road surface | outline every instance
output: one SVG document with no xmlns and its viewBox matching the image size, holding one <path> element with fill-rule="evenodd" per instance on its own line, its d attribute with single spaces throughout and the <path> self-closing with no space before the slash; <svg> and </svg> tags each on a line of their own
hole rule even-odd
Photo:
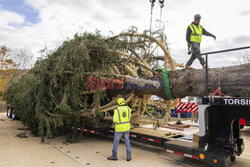
<svg viewBox="0 0 250 167">
<path fill-rule="evenodd" d="M 132 143 L 132 161 L 128 162 L 126 161 L 125 150 L 125 144 L 120 143 L 118 151 L 118 161 L 108 161 L 107 157 L 111 155 L 112 143 L 112 139 L 93 135 L 85 136 L 81 142 L 76 144 L 69 144 L 65 143 L 65 137 L 58 137 L 49 141 L 50 142 L 41 143 L 39 137 L 32 137 L 28 130 L 18 130 L 18 128 L 24 128 L 23 124 L 19 121 L 8 119 L 4 114 L 0 114 L 0 167 L 78 167 L 152 167 L 204 167 L 208 166 L 196 160 L 195 160 L 172 154 L 165 152 L 160 149 L 139 144 Z M 248 167 L 250 166 L 250 128 L 245 128 L 242 133 L 245 141 L 246 149 L 241 157 L 237 157 L 236 162 L 233 166 Z M 26 132 L 28 134 L 28 138 L 19 138 L 14 136 L 22 132 Z"/>
</svg>

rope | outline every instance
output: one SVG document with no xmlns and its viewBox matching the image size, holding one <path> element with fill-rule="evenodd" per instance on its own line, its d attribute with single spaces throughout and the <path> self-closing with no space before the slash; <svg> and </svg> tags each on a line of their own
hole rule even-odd
<svg viewBox="0 0 250 167">
<path fill-rule="evenodd" d="M 162 12 L 164 5 L 164 1 L 159 0 L 160 6 L 160 14 L 159 25 L 159 29 L 162 34 L 164 33 L 164 30 L 162 28 Z M 156 61 L 157 67 L 160 67 L 159 63 L 160 62 Z M 159 54 L 159 49 L 157 46 L 157 57 Z M 163 39 L 161 36 L 161 41 L 162 43 Z"/>
<path fill-rule="evenodd" d="M 150 20 L 150 37 L 152 33 L 152 20 L 153 12 L 154 2 L 152 0 L 151 7 Z"/>
<path fill-rule="evenodd" d="M 160 28 L 161 30 L 161 26 L 162 14 L 162 10 L 164 6 L 164 0 L 159 0 L 160 4 L 160 9 L 161 7 L 160 14 Z"/>
<path fill-rule="evenodd" d="M 159 29 L 161 32 L 161 25 L 162 15 L 162 11 L 163 7 L 161 4 L 160 9 L 161 7 L 160 12 L 160 18 Z M 157 57 L 159 54 L 159 47 L 157 47 Z M 157 66 L 158 67 L 160 67 L 158 60 L 157 62 L 156 60 Z M 161 40 L 162 41 L 163 41 L 162 37 Z M 163 34 L 163 29 L 162 32 Z"/>
<path fill-rule="evenodd" d="M 163 7 L 161 7 L 160 12 L 160 21 L 159 28 L 161 31 L 161 27 L 162 17 L 162 11 Z"/>
<path fill-rule="evenodd" d="M 154 1 L 151 2 L 151 7 L 150 20 L 150 37 L 152 34 L 152 19 L 153 13 Z M 149 47 L 148 51 L 148 55 L 150 55 L 150 49 L 151 45 L 150 47 L 151 42 L 149 42 L 149 44 L 148 49 Z"/>
</svg>

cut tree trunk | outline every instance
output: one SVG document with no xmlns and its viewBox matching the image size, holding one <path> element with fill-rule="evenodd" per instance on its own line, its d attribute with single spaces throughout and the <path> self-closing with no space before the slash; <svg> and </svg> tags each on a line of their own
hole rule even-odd
<svg viewBox="0 0 250 167">
<path fill-rule="evenodd" d="M 169 76 L 171 92 L 173 96 L 177 98 L 181 98 L 187 96 L 203 97 L 206 93 L 205 78 L 205 70 L 201 69 L 185 69 L 179 70 L 169 72 Z M 250 84 L 250 63 L 247 64 L 220 68 L 212 68 L 208 70 L 208 83 L 211 84 Z M 134 91 L 138 95 L 149 94 L 156 95 L 164 99 L 170 99 L 166 95 L 163 87 L 145 88 L 149 85 L 154 85 L 160 84 L 161 80 L 153 82 L 147 79 L 143 80 L 136 78 L 130 77 L 126 77 L 123 91 L 127 92 Z M 235 97 L 250 97 L 250 86 L 232 86 L 228 87 L 224 86 L 226 87 L 222 87 L 222 93 Z M 138 84 L 147 81 L 143 88 L 133 87 L 127 85 L 131 84 Z M 213 93 L 218 87 L 209 87 L 209 93 Z"/>
</svg>

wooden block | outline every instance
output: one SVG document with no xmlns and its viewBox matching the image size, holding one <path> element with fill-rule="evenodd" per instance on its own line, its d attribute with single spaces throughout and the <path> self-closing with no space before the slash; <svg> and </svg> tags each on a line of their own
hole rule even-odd
<svg viewBox="0 0 250 167">
<path fill-rule="evenodd" d="M 182 131 L 184 131 L 184 128 L 175 127 L 169 126 L 164 126 L 164 128 L 172 129 Z"/>
<path fill-rule="evenodd" d="M 168 124 L 168 126 L 176 127 L 181 128 L 189 128 L 191 126 L 189 125 L 182 125 L 172 124 Z"/>
<path fill-rule="evenodd" d="M 193 135 L 193 142 L 195 143 L 199 143 L 199 132 L 198 132 L 194 134 Z"/>
<path fill-rule="evenodd" d="M 179 133 L 175 133 L 167 131 L 159 130 L 155 130 L 148 128 L 133 128 L 135 129 L 131 129 L 130 131 L 136 133 L 143 134 L 156 137 L 167 138 L 178 136 L 183 134 Z"/>
</svg>

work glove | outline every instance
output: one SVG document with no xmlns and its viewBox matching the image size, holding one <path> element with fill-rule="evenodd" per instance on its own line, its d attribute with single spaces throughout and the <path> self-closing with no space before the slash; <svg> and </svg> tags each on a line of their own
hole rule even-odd
<svg viewBox="0 0 250 167">
<path fill-rule="evenodd" d="M 215 35 L 211 36 L 215 39 L 213 40 L 216 40 L 216 36 Z"/>
<path fill-rule="evenodd" d="M 188 54 L 187 52 L 188 55 L 192 54 L 192 53 L 191 49 L 190 49 L 192 45 L 190 44 L 192 43 L 188 43 Z"/>
</svg>

